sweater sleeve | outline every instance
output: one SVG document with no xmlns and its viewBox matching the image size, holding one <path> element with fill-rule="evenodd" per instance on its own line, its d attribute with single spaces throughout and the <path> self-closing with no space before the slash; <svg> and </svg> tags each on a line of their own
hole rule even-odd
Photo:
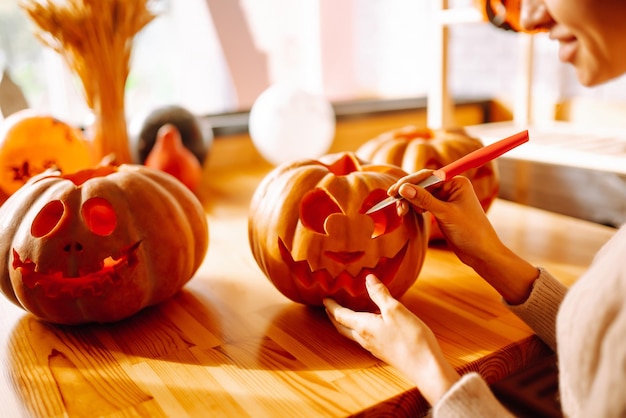
<svg viewBox="0 0 626 418">
<path fill-rule="evenodd" d="M 495 397 L 487 384 L 478 373 L 472 372 L 464 375 L 434 406 L 432 412 L 434 417 L 513 417 Z M 555 349 L 555 338 L 556 316 L 564 296 L 568 288 L 543 269 L 539 269 L 540 273 L 534 284 L 530 295 L 524 303 L 517 305 L 510 305 L 503 301 L 507 307 L 530 326 L 537 335 L 553 349 Z"/>
<path fill-rule="evenodd" d="M 524 303 L 517 305 L 510 305 L 503 301 L 508 308 L 532 328 L 535 333 L 552 349 L 556 350 L 556 319 L 559 308 L 564 297 L 567 292 L 568 288 L 542 268 L 540 268 L 540 273 L 538 277 L 535 281 L 529 297 Z"/>
<path fill-rule="evenodd" d="M 501 418 L 514 417 L 495 397 L 487 384 L 477 372 L 471 372 L 462 376 L 434 406 L 432 412 L 433 418 L 442 417 L 455 417 L 464 418 L 479 417 L 483 418 L 496 417 Z"/>
</svg>

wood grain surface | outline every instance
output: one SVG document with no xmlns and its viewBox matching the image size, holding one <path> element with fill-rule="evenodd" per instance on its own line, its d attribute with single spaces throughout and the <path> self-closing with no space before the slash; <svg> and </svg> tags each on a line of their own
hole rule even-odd
<svg viewBox="0 0 626 418">
<path fill-rule="evenodd" d="M 209 220 L 210 240 L 208 255 L 198 273 L 178 295 L 157 306 L 150 307 L 120 323 L 69 327 L 42 323 L 4 299 L 0 299 L 0 409 L 4 417 L 93 417 L 97 416 L 190 417 L 260 417 L 421 416 L 428 406 L 406 378 L 336 332 L 322 310 L 293 303 L 280 294 L 258 268 L 247 245 L 247 211 L 253 190 L 271 167 L 257 160 L 252 163 L 208 169 L 203 199 Z M 476 370 L 493 383 L 549 354 L 547 349 L 521 321 L 503 307 L 497 294 L 444 246 L 430 248 L 418 281 L 401 300 L 433 329 L 451 363 L 461 371 Z M 499 200 L 488 214 L 505 242 L 532 262 L 545 267 L 569 285 L 585 269 L 600 246 L 612 235 L 613 229 Z"/>
</svg>

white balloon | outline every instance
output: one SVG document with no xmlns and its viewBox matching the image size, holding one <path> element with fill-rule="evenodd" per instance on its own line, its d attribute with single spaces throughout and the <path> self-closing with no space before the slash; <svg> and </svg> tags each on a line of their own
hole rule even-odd
<svg viewBox="0 0 626 418">
<path fill-rule="evenodd" d="M 256 148 L 265 159 L 274 165 L 306 158 L 317 158 L 328 152 L 334 138 L 335 130 L 335 116 L 332 106 L 325 98 L 288 85 L 276 84 L 265 90 L 257 99 L 252 106 L 249 117 L 249 133 Z"/>
</svg>

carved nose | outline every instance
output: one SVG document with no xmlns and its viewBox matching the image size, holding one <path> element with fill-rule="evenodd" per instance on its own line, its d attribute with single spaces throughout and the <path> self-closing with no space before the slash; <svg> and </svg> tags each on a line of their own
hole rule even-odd
<svg viewBox="0 0 626 418">
<path fill-rule="evenodd" d="M 79 242 L 72 242 L 67 244 L 63 247 L 63 251 L 67 253 L 75 253 L 82 252 L 83 250 L 83 245 Z"/>
<path fill-rule="evenodd" d="M 81 243 L 76 241 L 72 241 L 63 246 L 63 251 L 66 255 L 65 263 L 65 267 L 63 273 L 65 277 L 80 277 L 80 271 L 79 267 L 80 261 L 84 247 Z"/>
<path fill-rule="evenodd" d="M 346 244 L 346 248 L 361 248 L 363 243 L 370 239 L 374 228 L 374 223 L 370 216 L 358 214 L 358 215 L 349 216 L 342 214 L 331 214 L 326 221 L 325 226 L 328 236 L 334 239 L 343 239 Z"/>
</svg>

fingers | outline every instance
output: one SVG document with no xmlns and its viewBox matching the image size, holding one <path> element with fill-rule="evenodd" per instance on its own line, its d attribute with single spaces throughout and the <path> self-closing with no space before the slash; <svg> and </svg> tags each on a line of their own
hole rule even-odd
<svg viewBox="0 0 626 418">
<path fill-rule="evenodd" d="M 347 328 L 359 330 L 366 322 L 370 320 L 372 316 L 377 316 L 370 313 L 360 312 L 356 312 L 340 305 L 333 299 L 327 298 L 323 300 L 327 313 L 340 324 Z M 382 313 L 387 310 L 391 306 L 397 302 L 390 293 L 386 286 L 373 274 L 366 275 L 366 288 L 371 299 L 378 307 Z"/>
<path fill-rule="evenodd" d="M 432 211 L 437 203 L 437 199 L 433 198 L 432 194 L 421 187 L 415 186 L 432 174 L 433 170 L 428 169 L 424 169 L 406 176 L 400 179 L 388 189 L 387 193 L 391 196 L 402 196 L 405 200 L 397 201 L 396 208 L 398 215 L 403 216 L 408 212 L 411 206 L 419 212 L 428 211 Z"/>
<path fill-rule="evenodd" d="M 327 313 L 332 321 L 340 332 L 347 337 L 352 338 L 352 330 L 359 330 L 362 325 L 362 317 L 369 314 L 354 311 L 338 304 L 335 300 L 327 298 L 323 300 Z"/>
<path fill-rule="evenodd" d="M 338 304 L 335 300 L 327 298 L 323 300 L 326 310 L 326 311 L 333 320 L 342 326 L 350 328 L 354 328 L 356 322 L 352 316 L 355 312 Z"/>
<path fill-rule="evenodd" d="M 331 321 L 334 326 L 341 335 L 350 339 L 355 340 L 355 333 L 352 329 L 347 327 L 341 323 L 339 321 L 335 316 L 335 315 L 331 309 L 330 311 L 327 307 L 326 311 L 327 315 Z"/>
<path fill-rule="evenodd" d="M 366 288 L 371 299 L 378 307 L 380 310 L 382 315 L 384 316 L 384 314 L 392 303 L 395 303 L 395 299 L 392 297 L 387 288 L 376 276 L 372 274 L 368 274 L 366 277 Z"/>
<path fill-rule="evenodd" d="M 363 313 L 355 312 L 338 304 L 333 299 L 324 299 L 327 314 L 332 323 L 339 333 L 343 336 L 354 341 L 363 347 L 369 350 L 368 342 L 361 334 L 366 328 L 368 323 L 371 325 L 376 316 L 368 313 Z"/>
<path fill-rule="evenodd" d="M 380 315 L 366 312 L 356 312 L 340 305 L 333 299 L 327 298 L 323 300 L 327 314 L 335 327 L 342 335 L 351 339 L 357 342 L 363 346 L 366 344 L 362 334 L 367 333 L 366 329 L 371 329 L 381 317 Z M 388 291 L 385 286 L 372 275 L 369 275 L 372 282 L 371 290 L 368 286 L 368 291 L 372 299 L 375 303 L 385 305 L 387 298 L 391 298 Z"/>
<path fill-rule="evenodd" d="M 388 189 L 388 195 L 392 196 L 396 196 L 399 194 L 398 191 L 402 185 L 408 183 L 412 184 L 416 184 L 428 177 L 434 171 L 432 170 L 424 169 L 414 173 L 406 176 L 400 179 Z"/>
<path fill-rule="evenodd" d="M 402 217 L 408 213 L 410 208 L 410 206 L 403 198 L 402 200 L 398 200 L 396 203 L 396 207 L 397 213 L 400 217 Z"/>
<path fill-rule="evenodd" d="M 467 207 L 478 203 L 471 181 L 467 178 L 462 176 L 457 176 L 447 181 L 439 183 L 426 189 L 415 185 L 411 183 L 402 183 L 398 189 L 398 193 L 409 204 L 416 210 L 427 211 L 431 213 L 437 218 L 439 218 L 450 210 L 448 203 L 453 203 L 457 206 L 461 205 Z"/>
<path fill-rule="evenodd" d="M 441 203 L 438 199 L 434 198 L 430 191 L 428 191 L 421 187 L 406 183 L 399 188 L 399 194 L 408 202 L 415 207 L 423 211 L 428 211 L 436 214 L 441 204 Z"/>
<path fill-rule="evenodd" d="M 337 329 L 341 334 L 362 344 L 363 344 L 362 334 L 364 330 L 372 327 L 376 321 L 380 321 L 382 317 L 388 310 L 394 306 L 397 302 L 391 295 L 385 285 L 372 274 L 366 276 L 366 288 L 371 299 L 380 309 L 381 315 L 374 314 L 366 312 L 356 312 L 340 305 L 333 299 L 327 298 L 323 300 L 327 314 Z"/>
</svg>

